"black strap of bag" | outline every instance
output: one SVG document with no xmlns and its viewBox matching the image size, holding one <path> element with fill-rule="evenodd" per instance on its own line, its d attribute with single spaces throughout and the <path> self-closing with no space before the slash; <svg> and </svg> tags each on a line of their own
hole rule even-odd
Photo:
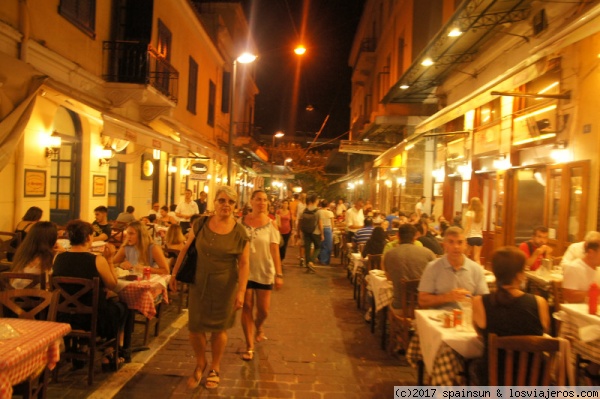
<svg viewBox="0 0 600 399">
<path fill-rule="evenodd" d="M 195 278 L 197 262 L 197 256 L 198 256 L 195 242 L 198 235 L 209 217 L 204 216 L 195 224 L 194 233 L 194 238 L 191 243 L 186 253 L 178 271 L 175 277 L 177 281 L 188 284 L 192 284 L 195 283 Z"/>
</svg>

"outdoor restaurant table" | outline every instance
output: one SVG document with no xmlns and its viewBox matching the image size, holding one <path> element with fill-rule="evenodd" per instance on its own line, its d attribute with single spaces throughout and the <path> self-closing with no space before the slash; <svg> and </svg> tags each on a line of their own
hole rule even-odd
<svg viewBox="0 0 600 399">
<path fill-rule="evenodd" d="M 595 363 L 600 363 L 600 316 L 588 314 L 588 303 L 580 303 L 576 304 L 561 304 L 558 316 L 562 322 L 560 327 L 559 336 L 567 339 L 571 342 L 571 351 L 585 359 L 591 360 Z"/>
<path fill-rule="evenodd" d="M 375 329 L 375 319 L 378 312 L 383 309 L 382 316 L 382 336 L 381 345 L 383 350 L 386 345 L 386 329 L 387 307 L 393 300 L 393 283 L 387 279 L 385 271 L 377 269 L 373 270 L 370 270 L 365 279 L 367 286 L 367 290 L 371 292 L 373 300 L 373 303 L 370 308 L 371 316 L 371 333 L 374 333 Z"/>
<path fill-rule="evenodd" d="M 130 316 L 128 319 L 128 323 L 125 329 L 124 344 L 124 349 L 128 350 L 131 349 L 131 335 L 133 331 L 135 311 L 139 311 L 143 315 L 149 319 L 156 317 L 156 308 L 155 303 L 159 300 L 165 303 L 168 303 L 167 285 L 171 275 L 166 275 L 152 274 L 150 280 L 129 281 L 120 277 L 114 290 L 118 295 L 120 300 L 125 303 L 130 311 Z"/>
<path fill-rule="evenodd" d="M 364 266 L 365 259 L 363 259 L 361 254 L 357 252 L 352 252 L 349 256 L 351 262 L 350 263 L 348 267 L 352 271 L 352 275 L 354 279 L 354 277 Z"/>
<path fill-rule="evenodd" d="M 417 367 L 419 361 L 423 361 L 427 373 L 430 377 L 430 385 L 448 386 L 458 384 L 464 369 L 464 359 L 480 358 L 483 354 L 484 345 L 474 330 L 462 331 L 456 328 L 443 328 L 441 319 L 442 310 L 415 310 L 416 332 L 411 340 L 405 357 L 413 367 Z"/>
<path fill-rule="evenodd" d="M 542 289 L 546 291 L 550 290 L 550 288 L 552 281 L 557 281 L 562 282 L 563 278 L 562 272 L 554 270 L 549 273 L 544 273 L 539 270 L 533 271 L 525 271 L 526 278 L 536 284 Z"/>
<path fill-rule="evenodd" d="M 71 329 L 70 324 L 11 318 L 0 318 L 0 399 L 11 398 L 13 389 L 11 387 L 23 381 L 42 367 L 47 366 L 50 370 L 54 368 L 60 357 L 60 345 L 62 337 L 69 333 Z"/>
</svg>

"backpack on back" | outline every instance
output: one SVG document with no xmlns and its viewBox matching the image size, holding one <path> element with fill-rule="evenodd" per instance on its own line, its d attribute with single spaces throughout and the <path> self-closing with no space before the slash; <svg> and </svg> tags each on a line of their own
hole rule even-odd
<svg viewBox="0 0 600 399">
<path fill-rule="evenodd" d="M 317 208 L 311 211 L 307 207 L 303 212 L 299 221 L 299 229 L 305 234 L 312 234 L 316 228 L 318 223 Z"/>
</svg>

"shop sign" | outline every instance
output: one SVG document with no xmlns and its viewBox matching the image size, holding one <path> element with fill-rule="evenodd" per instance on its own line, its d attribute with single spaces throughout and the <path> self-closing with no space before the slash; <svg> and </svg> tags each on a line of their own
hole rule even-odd
<svg viewBox="0 0 600 399">
<path fill-rule="evenodd" d="M 193 163 L 190 167 L 190 172 L 193 174 L 204 174 L 208 171 L 208 167 L 204 164 L 202 163 Z"/>
</svg>

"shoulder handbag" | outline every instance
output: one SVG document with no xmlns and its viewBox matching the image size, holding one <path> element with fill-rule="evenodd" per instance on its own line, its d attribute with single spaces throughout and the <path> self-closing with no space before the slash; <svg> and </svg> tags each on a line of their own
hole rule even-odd
<svg viewBox="0 0 600 399">
<path fill-rule="evenodd" d="M 195 242 L 197 237 L 204 225 L 208 217 L 204 215 L 198 222 L 198 226 L 197 231 L 194 231 L 194 238 L 187 251 L 183 259 L 179 269 L 176 275 L 176 280 L 187 284 L 191 284 L 195 283 L 195 277 L 197 265 L 197 258 L 198 256 Z"/>
</svg>

